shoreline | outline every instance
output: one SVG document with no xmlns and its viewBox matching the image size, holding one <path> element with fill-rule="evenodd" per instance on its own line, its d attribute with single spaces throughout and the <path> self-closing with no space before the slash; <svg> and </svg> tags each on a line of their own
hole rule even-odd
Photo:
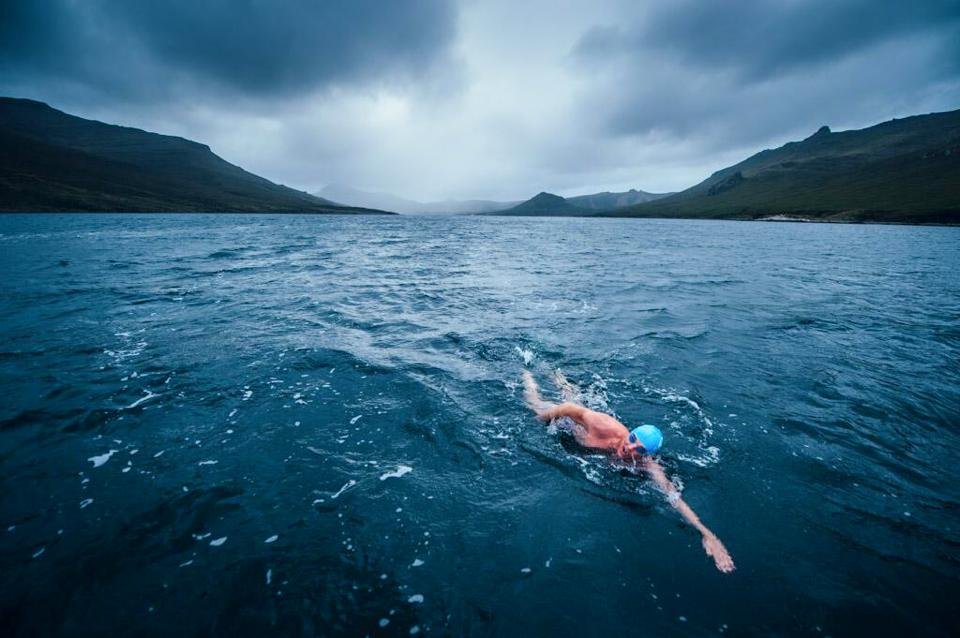
<svg viewBox="0 0 960 638">
<path fill-rule="evenodd" d="M 779 223 L 843 224 L 858 225 L 930 226 L 941 227 L 960 227 L 960 221 L 954 222 L 925 222 L 903 221 L 855 220 L 796 218 L 779 215 L 756 218 L 730 217 L 697 217 L 663 216 L 590 215 L 517 215 L 484 213 L 480 214 L 461 215 L 465 216 L 481 216 L 523 218 L 588 219 L 648 219 L 698 221 L 725 221 L 748 222 Z"/>
<path fill-rule="evenodd" d="M 872 225 L 935 227 L 960 227 L 960 222 L 925 222 L 903 221 L 818 219 L 805 217 L 791 217 L 781 214 L 756 218 L 726 217 L 683 217 L 647 216 L 581 215 L 516 215 L 489 213 L 454 213 L 446 214 L 400 213 L 388 211 L 367 210 L 326 212 L 314 211 L 28 211 L 0 210 L 0 216 L 9 215 L 156 215 L 297 215 L 362 217 L 369 216 L 403 218 L 412 217 L 449 218 L 476 217 L 529 218 L 534 219 L 616 219 L 698 221 L 722 221 L 776 223 Z"/>
</svg>

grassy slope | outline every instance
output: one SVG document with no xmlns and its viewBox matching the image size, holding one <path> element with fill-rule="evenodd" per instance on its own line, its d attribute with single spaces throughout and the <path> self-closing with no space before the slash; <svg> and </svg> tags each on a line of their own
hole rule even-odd
<svg viewBox="0 0 960 638">
<path fill-rule="evenodd" d="M 759 153 L 736 165 L 718 172 L 700 184 L 671 197 L 610 212 L 605 215 L 641 217 L 755 218 L 778 214 L 838 221 L 885 221 L 947 223 L 960 223 L 960 111 L 895 120 L 866 129 L 838 133 L 820 132 L 806 140 Z"/>
<path fill-rule="evenodd" d="M 299 191 L 275 184 L 222 160 L 203 145 L 180 138 L 155 134 L 135 129 L 110 125 L 68 115 L 37 102 L 0 97 L 0 211 L 85 211 L 284 212 L 347 213 L 378 212 L 352 207 L 342 207 Z"/>
</svg>

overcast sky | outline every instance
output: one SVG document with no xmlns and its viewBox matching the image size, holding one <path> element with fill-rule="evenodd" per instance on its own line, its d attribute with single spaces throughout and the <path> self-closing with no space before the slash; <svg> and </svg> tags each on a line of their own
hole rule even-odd
<svg viewBox="0 0 960 638">
<path fill-rule="evenodd" d="M 0 0 L 0 94 L 38 99 L 71 113 L 205 142 L 224 159 L 278 182 L 313 192 L 332 182 L 424 200 L 451 198 L 522 199 L 544 190 L 566 195 L 633 188 L 651 191 L 679 190 L 756 151 L 808 136 L 824 123 L 836 129 L 857 128 L 900 116 L 960 108 L 960 0 L 706 0 L 702 1 L 420 0 Z"/>
</svg>

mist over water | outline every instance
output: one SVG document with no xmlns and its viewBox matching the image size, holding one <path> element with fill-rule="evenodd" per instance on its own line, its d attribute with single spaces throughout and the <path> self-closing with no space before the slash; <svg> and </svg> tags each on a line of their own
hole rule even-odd
<svg viewBox="0 0 960 638">
<path fill-rule="evenodd" d="M 958 628 L 954 608 L 960 585 L 960 432 L 960 229 L 942 228 L 655 220 L 193 215 L 0 216 L 0 620 L 7 635 L 538 635 L 862 634 L 952 635 Z M 581 388 L 583 401 L 630 424 L 656 423 L 666 434 L 661 460 L 691 506 L 727 545 L 739 569 L 730 576 L 718 573 L 698 538 L 643 477 L 579 448 L 561 427 L 544 427 L 523 407 L 519 380 L 524 366 L 534 371 L 548 399 L 558 398 L 549 376 L 558 367 Z"/>
</svg>

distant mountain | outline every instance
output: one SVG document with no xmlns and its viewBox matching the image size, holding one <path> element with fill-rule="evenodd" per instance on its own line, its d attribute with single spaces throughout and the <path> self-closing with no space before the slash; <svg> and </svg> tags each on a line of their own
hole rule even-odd
<svg viewBox="0 0 960 638">
<path fill-rule="evenodd" d="M 595 211 L 573 205 L 567 200 L 560 196 L 550 193 L 542 192 L 532 198 L 513 207 L 504 210 L 488 213 L 494 215 L 519 216 L 584 216 L 595 214 Z"/>
<path fill-rule="evenodd" d="M 630 206 L 638 203 L 652 201 L 672 194 L 657 194 L 633 189 L 626 192 L 604 192 L 567 198 L 550 193 L 542 192 L 530 199 L 515 206 L 501 210 L 492 211 L 486 214 L 512 216 L 593 216 L 603 211 L 609 211 L 622 206 Z"/>
<path fill-rule="evenodd" d="M 824 127 L 803 141 L 789 143 L 777 149 L 763 151 L 735 165 L 717 172 L 699 184 L 669 197 L 601 214 L 613 216 L 642 217 L 732 218 L 743 219 L 772 218 L 800 218 L 830 221 L 863 221 L 929 223 L 960 223 L 960 114 L 960 110 L 894 120 L 864 129 L 836 132 Z"/>
<path fill-rule="evenodd" d="M 578 207 L 593 210 L 610 210 L 656 200 L 674 194 L 672 193 L 651 193 L 640 190 L 632 189 L 625 192 L 604 192 L 593 194 L 565 198 L 569 202 Z"/>
<path fill-rule="evenodd" d="M 434 202 L 421 202 L 407 199 L 388 193 L 359 190 L 346 185 L 330 184 L 314 195 L 342 204 L 377 208 L 404 213 L 419 214 L 462 214 L 477 213 L 503 209 L 514 205 L 518 202 L 501 202 L 486 200 L 450 200 Z"/>
<path fill-rule="evenodd" d="M 412 200 L 405 199 L 388 193 L 363 191 L 344 185 L 331 184 L 313 195 L 332 202 L 344 205 L 367 207 L 400 212 L 409 212 L 421 204 Z"/>
<path fill-rule="evenodd" d="M 75 117 L 37 101 L 0 97 L 0 211 L 253 212 L 368 213 L 381 212 L 336 205 L 303 192 L 270 182 L 223 160 L 204 145 L 178 137 L 167 136 Z"/>
<path fill-rule="evenodd" d="M 445 200 L 443 201 L 431 202 L 425 203 L 419 212 L 431 214 L 467 214 L 480 213 L 498 210 L 518 204 L 518 201 L 507 201 L 507 202 L 487 200 Z"/>
</svg>

